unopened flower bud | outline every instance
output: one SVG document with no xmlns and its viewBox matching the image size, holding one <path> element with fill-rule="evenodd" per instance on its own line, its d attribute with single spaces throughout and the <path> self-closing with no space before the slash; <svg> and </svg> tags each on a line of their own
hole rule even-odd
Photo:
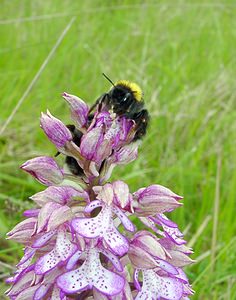
<svg viewBox="0 0 236 300">
<path fill-rule="evenodd" d="M 40 120 L 40 125 L 51 142 L 56 145 L 57 148 L 63 148 L 66 143 L 67 142 L 72 140 L 72 135 L 69 129 L 58 119 L 52 116 L 48 110 L 46 114 L 42 113 Z"/>
<path fill-rule="evenodd" d="M 51 186 L 47 188 L 47 189 L 32 196 L 29 198 L 36 202 L 39 206 L 42 206 L 49 202 L 53 201 L 63 205 L 63 204 L 67 204 L 69 201 L 74 199 L 78 200 L 82 199 L 87 200 L 88 196 L 87 192 L 86 192 L 81 189 L 81 191 L 69 186 Z"/>
<path fill-rule="evenodd" d="M 65 100 L 66 100 L 70 107 L 71 113 L 71 117 L 72 119 L 76 124 L 80 128 L 84 126 L 87 122 L 88 115 L 89 109 L 88 105 L 82 100 L 78 97 L 73 95 L 67 94 L 69 93 L 64 92 L 62 95 Z"/>
<path fill-rule="evenodd" d="M 48 186 L 61 183 L 63 179 L 63 173 L 53 158 L 45 156 L 41 156 L 43 157 L 37 157 L 29 160 L 24 163 L 21 167 L 21 169 L 22 169 L 30 174 L 35 178 L 41 183 Z"/>
<path fill-rule="evenodd" d="M 157 258 L 161 259 L 165 259 L 166 257 L 164 249 L 160 243 L 159 243 L 157 238 L 152 234 L 146 231 L 141 231 L 135 235 L 130 244 L 130 246 L 128 254 L 131 261 L 133 265 L 137 268 L 153 268 L 158 266 L 156 259 Z"/>
<path fill-rule="evenodd" d="M 182 205 L 177 200 L 183 199 L 182 198 L 182 197 L 177 195 L 167 188 L 163 186 L 159 185 L 152 185 L 148 187 L 139 189 L 137 192 L 136 191 L 133 195 L 136 199 L 138 203 L 138 206 L 135 211 L 140 215 L 145 216 L 150 216 L 165 212 L 170 211 Z"/>
</svg>

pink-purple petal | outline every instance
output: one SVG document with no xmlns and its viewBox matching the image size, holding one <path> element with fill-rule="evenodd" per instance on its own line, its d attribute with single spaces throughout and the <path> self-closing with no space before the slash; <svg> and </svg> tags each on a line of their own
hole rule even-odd
<svg viewBox="0 0 236 300">
<path fill-rule="evenodd" d="M 15 234 L 15 233 L 27 230 L 29 230 L 33 231 L 34 228 L 36 224 L 37 220 L 38 219 L 34 217 L 30 217 L 32 218 L 29 218 L 21 222 L 14 227 L 11 231 L 7 233 L 7 235 L 9 238 Z"/>
<path fill-rule="evenodd" d="M 61 183 L 63 179 L 63 173 L 53 158 L 45 156 L 41 156 L 43 157 L 37 157 L 27 161 L 21 166 L 21 170 L 22 169 L 30 174 L 35 178 L 41 183 L 48 186 Z"/>
<path fill-rule="evenodd" d="M 83 252 L 79 250 L 75 252 L 69 259 L 66 266 L 66 269 L 69 270 L 73 269 L 76 263 L 80 257 L 82 253 Z"/>
<path fill-rule="evenodd" d="M 133 280 L 135 288 L 139 291 L 141 290 L 141 286 L 138 278 L 139 276 L 140 269 L 139 271 L 139 269 L 135 269 L 133 275 Z"/>
<path fill-rule="evenodd" d="M 113 209 L 114 212 L 118 217 L 124 226 L 126 230 L 131 231 L 129 232 L 133 232 L 135 231 L 135 227 L 133 223 L 129 220 L 125 213 L 122 212 L 119 208 L 114 206 Z"/>
<path fill-rule="evenodd" d="M 161 221 L 161 223 L 169 227 L 176 228 L 178 227 L 177 224 L 170 220 L 163 214 L 158 214 L 157 218 Z"/>
<path fill-rule="evenodd" d="M 94 218 L 77 218 L 72 220 L 71 224 L 75 231 L 81 235 L 81 236 L 89 238 L 94 238 L 99 236 L 104 227 L 104 224 L 103 224 L 101 219 L 98 214 L 98 216 Z"/>
<path fill-rule="evenodd" d="M 39 300 L 43 299 L 43 298 L 47 293 L 51 286 L 52 285 L 45 283 L 47 284 L 43 283 L 45 284 L 40 284 L 40 285 L 34 294 L 33 300 Z"/>
<path fill-rule="evenodd" d="M 20 292 L 14 300 L 25 300 L 34 299 L 34 295 L 35 291 L 39 288 L 38 287 L 37 285 L 32 285 L 34 286 L 29 286 L 29 287 L 24 289 Z"/>
<path fill-rule="evenodd" d="M 47 114 L 42 113 L 40 121 L 41 128 L 42 128 L 47 136 L 51 142 L 55 144 L 57 148 L 63 148 L 66 143 L 67 142 L 72 140 L 72 135 L 69 129 L 58 119 L 51 115 L 49 111 L 47 111 Z"/>
<path fill-rule="evenodd" d="M 80 127 L 83 127 L 87 122 L 87 120 L 89 109 L 88 105 L 82 100 L 78 97 L 64 92 L 62 96 L 66 100 L 70 107 L 71 113 L 71 117 L 74 122 Z"/>
<path fill-rule="evenodd" d="M 57 281 L 57 285 L 66 293 L 74 293 L 78 292 L 82 290 L 95 288 L 99 291 L 106 295 L 115 295 L 119 293 L 123 289 L 125 281 L 123 277 L 117 274 L 105 269 L 101 264 L 98 251 L 95 249 L 90 249 L 87 253 L 87 257 L 84 263 L 79 269 L 68 272 L 58 277 Z"/>
<path fill-rule="evenodd" d="M 74 270 L 66 273 L 62 275 L 57 278 L 57 285 L 66 293 L 70 294 L 78 292 L 85 289 L 90 286 L 90 283 L 85 275 L 85 271 L 83 267 L 80 267 L 80 269 Z"/>
<path fill-rule="evenodd" d="M 26 217 L 37 217 L 39 213 L 40 209 L 30 209 L 25 211 L 24 210 L 23 215 Z"/>
<path fill-rule="evenodd" d="M 37 233 L 40 233 L 45 227 L 46 226 L 51 215 L 55 210 L 61 207 L 61 205 L 57 203 L 53 202 L 48 202 L 42 207 L 38 216 L 38 224 Z"/>
<path fill-rule="evenodd" d="M 114 253 L 121 256 L 128 252 L 129 246 L 128 240 L 122 235 L 120 233 L 114 226 L 110 226 L 104 233 L 104 239 L 107 244 Z"/>
<path fill-rule="evenodd" d="M 63 224 L 72 219 L 74 215 L 73 214 L 71 208 L 65 205 L 64 205 L 53 211 L 49 218 L 47 226 L 47 230 L 50 231 L 55 229 L 62 224 Z"/>
<path fill-rule="evenodd" d="M 39 248 L 43 246 L 56 234 L 56 230 L 52 230 L 54 231 L 51 231 L 44 233 L 37 239 L 36 240 L 33 244 L 32 247 L 35 248 Z"/>
<path fill-rule="evenodd" d="M 183 284 L 177 279 L 169 277 L 160 276 L 155 273 L 155 271 L 151 270 L 146 270 L 144 271 L 143 272 L 143 285 L 141 290 L 137 295 L 135 299 L 135 300 L 156 299 L 163 298 L 167 300 L 180 300 L 183 295 Z"/>
<path fill-rule="evenodd" d="M 179 273 L 177 269 L 178 268 L 176 268 L 172 265 L 166 261 L 165 260 L 157 259 L 156 260 L 157 266 L 161 268 L 163 270 L 170 274 L 174 275 L 178 275 Z"/>
<path fill-rule="evenodd" d="M 40 259 L 36 262 L 35 269 L 35 273 L 41 275 L 39 274 L 44 274 L 50 270 L 56 267 L 60 262 L 64 262 L 66 260 L 75 252 L 77 248 L 76 245 L 72 244 L 66 235 L 66 232 L 62 231 L 61 230 L 58 234 L 55 248 L 51 251 L 45 255 L 39 258 Z"/>
<path fill-rule="evenodd" d="M 81 140 L 80 149 L 82 156 L 88 160 L 94 160 L 95 153 L 102 142 L 103 140 L 103 129 L 100 127 L 98 127 L 93 129 L 84 135 Z"/>
<path fill-rule="evenodd" d="M 115 205 L 116 203 L 119 207 L 124 208 L 129 204 L 130 199 L 129 188 L 127 184 L 122 181 L 118 180 L 114 182 L 113 181 L 112 186 L 113 186 L 115 199 L 114 198 Z"/>
<path fill-rule="evenodd" d="M 106 249 L 102 248 L 99 248 L 100 252 L 104 254 L 110 261 L 117 270 L 117 271 L 121 272 L 123 271 L 123 267 L 118 257 Z"/>
<path fill-rule="evenodd" d="M 7 295 L 11 297 L 16 296 L 23 290 L 27 288 L 31 284 L 33 280 L 34 273 L 31 269 L 31 271 L 25 274 L 19 278 L 8 292 Z"/>
<path fill-rule="evenodd" d="M 26 248 L 24 251 L 24 255 L 21 259 L 19 263 L 16 265 L 19 266 L 23 264 L 31 258 L 33 257 L 31 256 L 34 256 L 36 250 L 31 248 Z"/>
<path fill-rule="evenodd" d="M 102 202 L 99 200 L 95 200 L 91 202 L 85 207 L 84 211 L 85 213 L 89 213 L 93 211 L 94 209 L 102 206 Z"/>
</svg>

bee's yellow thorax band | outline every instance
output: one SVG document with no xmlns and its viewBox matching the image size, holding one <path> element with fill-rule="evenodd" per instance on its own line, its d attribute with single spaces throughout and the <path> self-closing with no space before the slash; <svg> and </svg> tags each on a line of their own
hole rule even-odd
<svg viewBox="0 0 236 300">
<path fill-rule="evenodd" d="M 134 94 L 135 99 L 138 101 L 142 101 L 142 93 L 143 95 L 141 88 L 136 83 L 125 80 L 120 80 L 116 82 L 115 85 L 122 85 L 130 89 Z"/>
</svg>

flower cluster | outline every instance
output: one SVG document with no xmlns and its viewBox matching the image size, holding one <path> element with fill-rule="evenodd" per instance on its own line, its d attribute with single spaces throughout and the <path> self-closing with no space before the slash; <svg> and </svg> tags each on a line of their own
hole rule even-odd
<svg viewBox="0 0 236 300">
<path fill-rule="evenodd" d="M 168 219 L 165 214 L 180 206 L 182 198 L 167 188 L 159 185 L 152 185 L 132 193 L 126 183 L 120 180 L 108 182 L 113 169 L 117 165 L 126 164 L 136 159 L 138 151 L 138 142 L 133 142 L 136 126 L 134 120 L 118 115 L 98 105 L 94 114 L 89 114 L 89 107 L 78 97 L 64 93 L 63 97 L 69 105 L 74 126 L 81 134 L 78 142 L 69 128 L 48 112 L 41 115 L 41 128 L 60 153 L 73 158 L 81 169 L 83 174 L 77 176 L 68 171 L 68 167 L 61 168 L 53 158 L 45 156 L 34 158 L 25 162 L 21 167 L 47 188 L 31 197 L 37 207 L 23 212 L 26 219 L 17 225 L 8 234 L 8 238 L 24 244 L 24 254 L 18 265 L 14 276 L 6 280 L 13 285 L 7 292 L 8 297 L 13 300 L 42 299 L 81 299 L 126 300 L 134 299 L 138 300 L 167 299 L 171 300 L 186 299 L 193 293 L 187 278 L 182 268 L 193 261 L 188 257 L 192 252 L 186 245 L 182 234 L 175 223 Z M 145 230 L 137 231 L 130 216 L 134 216 L 142 222 Z"/>
</svg>

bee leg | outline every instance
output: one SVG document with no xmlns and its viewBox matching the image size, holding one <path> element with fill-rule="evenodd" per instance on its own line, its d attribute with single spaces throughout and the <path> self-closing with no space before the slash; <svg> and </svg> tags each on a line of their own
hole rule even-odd
<svg viewBox="0 0 236 300">
<path fill-rule="evenodd" d="M 147 128 L 148 123 L 150 118 L 148 111 L 145 109 L 144 109 L 139 112 L 134 114 L 132 118 L 135 121 L 136 125 L 136 132 L 133 141 L 139 140 L 140 139 L 144 136 L 145 136 Z"/>
<path fill-rule="evenodd" d="M 89 115 L 96 107 L 97 105 L 100 111 L 100 106 L 103 104 L 107 104 L 105 105 L 109 104 L 109 98 L 107 93 L 104 94 L 96 100 L 96 102 L 91 106 L 89 110 Z"/>
</svg>

